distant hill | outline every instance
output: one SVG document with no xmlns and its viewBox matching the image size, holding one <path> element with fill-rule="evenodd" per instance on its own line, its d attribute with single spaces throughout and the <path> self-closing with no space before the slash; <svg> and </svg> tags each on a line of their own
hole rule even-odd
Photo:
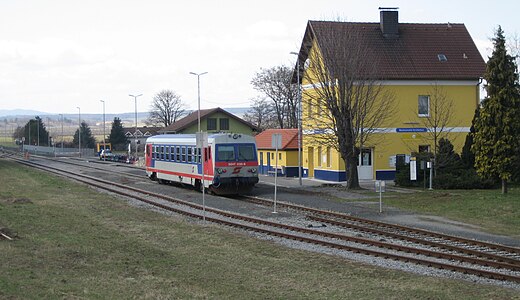
<svg viewBox="0 0 520 300">
<path fill-rule="evenodd" d="M 11 110 L 0 110 L 0 119 L 11 118 L 16 117 L 20 117 L 24 119 L 34 118 L 35 116 L 39 116 L 43 119 L 48 118 L 55 119 L 57 120 L 61 118 L 60 114 L 43 112 L 31 110 L 15 109 Z M 131 122 L 135 119 L 135 112 L 123 112 L 125 113 L 111 114 L 106 114 L 105 118 L 107 122 L 112 121 L 116 117 L 117 117 L 124 121 Z M 250 107 L 242 107 L 240 108 L 222 108 L 225 110 L 241 118 Z M 86 120 L 97 121 L 103 121 L 103 114 L 92 114 L 86 113 L 81 115 L 82 119 Z M 138 112 L 138 118 L 139 122 L 147 119 L 150 113 L 146 112 Z M 64 117 L 70 119 L 77 119 L 78 114 L 64 114 Z M 192 111 L 187 111 L 188 114 Z"/>
<path fill-rule="evenodd" d="M 0 109 L 0 117 L 9 116 L 35 116 L 50 115 L 50 113 L 43 112 L 32 110 L 16 109 L 10 110 L 6 110 Z"/>
</svg>

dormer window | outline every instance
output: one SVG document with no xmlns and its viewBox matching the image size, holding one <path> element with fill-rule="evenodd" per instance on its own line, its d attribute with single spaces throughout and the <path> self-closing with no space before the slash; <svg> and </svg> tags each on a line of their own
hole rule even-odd
<svg viewBox="0 0 520 300">
<path fill-rule="evenodd" d="M 440 62 L 446 62 L 447 60 L 447 58 L 445 54 L 438 54 L 438 58 Z"/>
</svg>

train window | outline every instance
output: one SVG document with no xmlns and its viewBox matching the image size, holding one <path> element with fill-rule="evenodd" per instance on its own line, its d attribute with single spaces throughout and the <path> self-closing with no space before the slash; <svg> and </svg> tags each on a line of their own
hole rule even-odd
<svg viewBox="0 0 520 300">
<path fill-rule="evenodd" d="M 161 146 L 161 150 L 159 151 L 161 151 L 161 155 L 160 159 L 163 160 L 164 160 L 165 156 L 164 150 L 165 152 L 164 146 Z"/>
<path fill-rule="evenodd" d="M 187 162 L 191 163 L 193 161 L 192 156 L 193 152 L 192 154 L 192 150 L 193 148 L 192 147 L 188 147 L 187 150 Z"/>
<path fill-rule="evenodd" d="M 176 161 L 179 162 L 180 162 L 181 158 L 180 157 L 180 147 L 178 146 L 176 146 Z"/>
<path fill-rule="evenodd" d="M 255 149 L 254 145 L 248 145 L 240 144 L 242 145 L 238 145 L 238 160 L 241 161 L 250 161 L 255 160 Z"/>
<path fill-rule="evenodd" d="M 166 149 L 167 157 L 166 159 L 169 161 L 171 160 L 171 147 L 169 146 L 168 145 Z"/>
<path fill-rule="evenodd" d="M 201 163 L 201 149 L 199 148 L 197 148 L 197 163 Z"/>
<path fill-rule="evenodd" d="M 235 161 L 235 149 L 234 145 L 219 145 L 217 148 L 217 160 L 220 161 Z"/>
<path fill-rule="evenodd" d="M 182 162 L 186 162 L 186 147 L 184 146 L 181 147 L 182 155 Z"/>
</svg>

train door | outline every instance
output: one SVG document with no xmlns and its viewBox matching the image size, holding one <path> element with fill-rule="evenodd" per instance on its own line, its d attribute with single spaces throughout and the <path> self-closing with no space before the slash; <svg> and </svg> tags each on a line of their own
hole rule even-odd
<svg viewBox="0 0 520 300">
<path fill-rule="evenodd" d="M 213 159 L 211 151 L 211 146 L 207 146 L 209 147 L 203 149 L 204 154 L 205 158 L 204 161 L 204 165 L 205 175 L 209 175 L 213 176 L 214 174 Z"/>
<path fill-rule="evenodd" d="M 155 167 L 153 166 L 152 165 L 152 147 L 154 147 L 150 144 L 147 144 L 146 147 L 146 166 L 149 167 Z"/>
</svg>

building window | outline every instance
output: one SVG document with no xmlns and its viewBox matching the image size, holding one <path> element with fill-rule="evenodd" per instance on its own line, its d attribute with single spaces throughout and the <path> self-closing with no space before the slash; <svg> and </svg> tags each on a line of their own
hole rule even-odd
<svg viewBox="0 0 520 300">
<path fill-rule="evenodd" d="M 327 167 L 329 167 L 330 169 L 331 165 L 331 147 L 327 147 L 326 160 L 327 158 Z"/>
<path fill-rule="evenodd" d="M 369 148 L 362 148 L 358 157 L 358 166 L 371 166 L 372 164 L 372 150 Z"/>
<path fill-rule="evenodd" d="M 217 119 L 215 118 L 208 118 L 207 121 L 207 130 L 217 130 Z"/>
<path fill-rule="evenodd" d="M 323 161 L 322 154 L 322 148 L 320 145 L 318 148 L 318 166 L 320 166 L 321 168 L 322 164 L 322 159 Z"/>
<path fill-rule="evenodd" d="M 219 123 L 220 127 L 220 130 L 229 130 L 229 119 L 227 118 L 221 118 L 219 119 L 220 125 Z"/>
<path fill-rule="evenodd" d="M 279 156 L 279 160 L 282 160 L 282 153 L 279 153 L 278 156 Z"/>
<path fill-rule="evenodd" d="M 430 146 L 428 145 L 419 145 L 418 152 L 421 153 L 426 153 L 430 152 Z"/>
<path fill-rule="evenodd" d="M 271 159 L 275 160 L 274 159 L 274 152 L 272 152 L 271 155 Z"/>
<path fill-rule="evenodd" d="M 429 117 L 430 101 L 430 97 L 426 95 L 420 95 L 418 98 L 418 113 L 419 117 Z"/>
</svg>

